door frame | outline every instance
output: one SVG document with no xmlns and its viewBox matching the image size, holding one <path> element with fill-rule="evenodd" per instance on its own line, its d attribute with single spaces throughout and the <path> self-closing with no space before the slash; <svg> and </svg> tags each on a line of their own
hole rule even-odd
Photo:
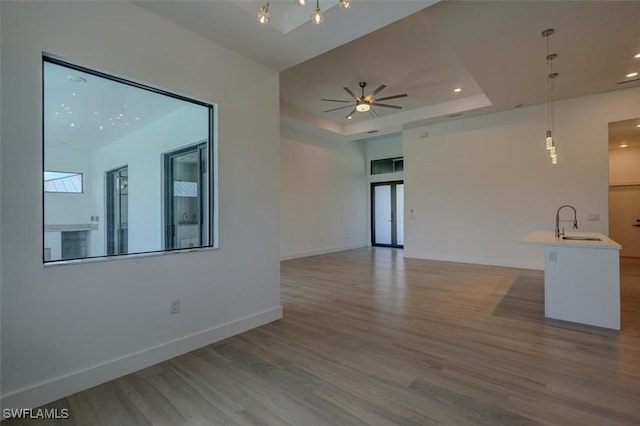
<svg viewBox="0 0 640 426">
<path fill-rule="evenodd" d="M 396 180 L 392 181 L 370 182 L 370 214 L 371 236 L 371 245 L 378 247 L 404 248 L 404 245 L 393 244 L 393 242 L 397 242 L 397 218 L 396 205 L 397 201 L 396 194 L 396 186 L 399 184 L 404 184 L 404 180 Z M 385 244 L 375 243 L 375 186 L 391 185 L 391 205 L 393 221 L 394 225 L 391 230 L 391 244 Z"/>
<path fill-rule="evenodd" d="M 207 239 L 210 243 L 211 236 L 210 232 L 211 228 L 210 214 L 207 213 L 210 206 L 208 193 L 205 194 L 202 175 L 203 170 L 202 163 L 202 150 L 207 156 L 209 151 L 208 145 L 206 141 L 199 141 L 198 143 L 191 145 L 169 152 L 163 154 L 164 170 L 164 187 L 163 191 L 164 203 L 163 221 L 165 225 L 164 244 L 164 250 L 178 250 L 177 244 L 174 240 L 175 234 L 174 222 L 175 216 L 173 201 L 174 194 L 173 179 L 174 174 L 172 164 L 172 159 L 176 157 L 190 153 L 198 153 L 198 217 L 199 234 L 200 244 L 196 247 L 203 247 L 208 246 L 203 243 L 203 230 L 206 218 L 208 232 Z M 210 173 L 209 169 L 207 169 L 207 180 Z M 207 194 L 207 200 L 204 199 Z M 207 185 L 211 184 L 207 181 Z"/>
<path fill-rule="evenodd" d="M 116 224 L 114 206 L 116 204 L 115 197 L 121 197 L 119 180 L 121 173 L 126 170 L 127 174 L 127 185 L 128 187 L 128 164 L 106 171 L 105 179 L 106 185 L 106 199 L 105 208 L 106 206 L 105 223 L 106 237 L 105 239 L 107 256 L 128 254 L 128 218 L 127 221 L 127 236 L 126 247 L 123 247 L 120 231 L 124 228 L 121 227 L 122 222 L 119 218 L 118 222 L 119 228 L 114 227 Z M 118 200 L 118 217 L 122 214 L 121 200 Z M 114 184 L 118 181 L 118 193 L 116 194 L 114 190 Z M 128 189 L 127 187 L 127 203 L 128 203 Z M 127 205 L 127 217 L 128 215 L 128 204 Z"/>
</svg>

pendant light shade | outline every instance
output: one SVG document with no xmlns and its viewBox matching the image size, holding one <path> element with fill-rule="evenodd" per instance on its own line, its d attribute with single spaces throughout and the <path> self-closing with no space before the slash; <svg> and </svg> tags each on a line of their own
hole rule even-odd
<svg viewBox="0 0 640 426">
<path fill-rule="evenodd" d="M 258 22 L 262 24 L 268 24 L 270 21 L 270 14 L 269 10 L 270 2 L 268 2 L 258 10 L 257 17 Z"/>
<path fill-rule="evenodd" d="M 316 4 L 316 8 L 311 15 L 311 22 L 317 25 L 322 24 L 324 21 L 324 15 L 321 10 L 319 6 L 319 0 L 317 0 Z"/>
</svg>

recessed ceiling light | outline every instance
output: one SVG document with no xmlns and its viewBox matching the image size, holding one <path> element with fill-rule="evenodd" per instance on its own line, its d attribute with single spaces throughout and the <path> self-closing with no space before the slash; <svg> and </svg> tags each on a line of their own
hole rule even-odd
<svg viewBox="0 0 640 426">
<path fill-rule="evenodd" d="M 621 148 L 625 148 L 629 146 L 625 143 L 624 143 L 620 145 Z"/>
<path fill-rule="evenodd" d="M 349 120 L 351 120 L 353 118 L 350 114 L 350 116 L 345 117 Z"/>
<path fill-rule="evenodd" d="M 639 59 L 640 59 L 640 53 L 639 53 L 635 55 L 634 58 Z"/>
<path fill-rule="evenodd" d="M 76 83 L 86 83 L 87 81 L 86 79 L 80 76 L 76 75 L 68 75 L 67 78 L 70 81 Z"/>
<path fill-rule="evenodd" d="M 456 88 L 455 87 L 454 92 L 459 93 L 457 92 L 461 92 L 462 89 L 460 88 Z"/>
<path fill-rule="evenodd" d="M 638 73 L 637 72 L 633 72 L 628 74 L 625 76 L 628 78 L 630 78 L 638 76 Z"/>
<path fill-rule="evenodd" d="M 75 127 L 75 123 L 71 123 L 70 126 L 71 127 Z"/>
<path fill-rule="evenodd" d="M 639 128 L 640 128 L 640 124 L 637 124 L 636 127 Z"/>
<path fill-rule="evenodd" d="M 99 126 L 99 129 L 102 130 L 103 130 L 103 126 Z"/>
</svg>

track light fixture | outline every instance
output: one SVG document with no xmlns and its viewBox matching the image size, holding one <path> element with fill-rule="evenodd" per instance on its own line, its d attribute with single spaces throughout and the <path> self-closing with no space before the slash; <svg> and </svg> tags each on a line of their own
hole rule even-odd
<svg viewBox="0 0 640 426">
<path fill-rule="evenodd" d="M 264 24 L 268 24 L 270 21 L 270 10 L 269 12 L 270 1 L 268 1 L 257 11 L 257 19 L 259 23 Z M 324 14 L 321 9 L 319 5 L 319 0 L 316 0 L 316 6 L 311 15 L 311 22 L 317 25 L 324 23 Z M 341 9 L 349 9 L 351 6 L 351 0 L 338 0 L 338 4 Z M 306 6 L 307 2 L 306 0 L 293 0 L 294 4 L 299 7 L 303 7 Z"/>
<path fill-rule="evenodd" d="M 549 151 L 552 164 L 557 164 L 556 145 L 552 135 L 553 121 L 553 110 L 554 80 L 559 74 L 553 71 L 553 60 L 557 58 L 557 54 L 553 53 L 549 53 L 549 37 L 554 33 L 554 29 L 550 28 L 543 31 L 541 35 L 546 38 L 546 57 L 548 69 L 547 82 L 547 127 L 545 143 L 546 149 Z"/>
</svg>

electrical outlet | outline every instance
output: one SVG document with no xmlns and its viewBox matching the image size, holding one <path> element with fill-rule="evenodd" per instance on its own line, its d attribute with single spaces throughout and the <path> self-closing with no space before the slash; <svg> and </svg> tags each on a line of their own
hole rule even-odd
<svg viewBox="0 0 640 426">
<path fill-rule="evenodd" d="M 550 251 L 549 254 L 549 262 L 557 262 L 558 260 L 558 255 L 557 251 Z"/>
<path fill-rule="evenodd" d="M 180 299 L 176 299 L 171 301 L 170 310 L 170 314 L 175 314 L 180 312 Z"/>
<path fill-rule="evenodd" d="M 600 219 L 600 215 L 598 214 L 588 214 L 588 221 L 599 221 Z"/>
</svg>

